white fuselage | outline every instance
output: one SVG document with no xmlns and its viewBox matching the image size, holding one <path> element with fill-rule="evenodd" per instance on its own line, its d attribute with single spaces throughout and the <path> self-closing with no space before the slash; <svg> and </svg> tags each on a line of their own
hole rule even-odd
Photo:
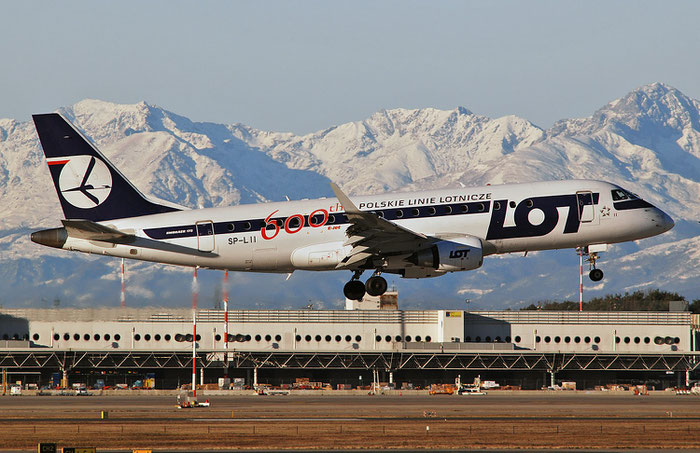
<svg viewBox="0 0 700 453">
<path fill-rule="evenodd" d="M 608 244 L 640 239 L 662 233 L 673 227 L 673 221 L 662 211 L 639 199 L 617 202 L 613 200 L 612 191 L 621 188 L 610 183 L 590 180 L 560 181 L 502 185 L 352 197 L 352 201 L 362 211 L 371 211 L 405 228 L 429 237 L 445 238 L 468 236 L 481 239 L 484 255 L 503 253 L 579 247 L 597 244 Z M 353 247 L 344 244 L 349 223 L 343 214 L 343 208 L 335 197 L 182 211 L 120 219 L 99 223 L 136 236 L 136 240 L 126 244 L 115 244 L 68 237 L 62 248 L 98 254 L 179 265 L 243 271 L 288 273 L 297 270 L 333 270 Z M 387 273 L 404 266 L 411 266 L 397 257 L 397 261 L 388 260 L 384 266 Z"/>
</svg>

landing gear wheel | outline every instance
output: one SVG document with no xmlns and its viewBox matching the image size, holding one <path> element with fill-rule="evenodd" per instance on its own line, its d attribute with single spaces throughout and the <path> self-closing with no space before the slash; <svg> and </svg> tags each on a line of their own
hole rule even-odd
<svg viewBox="0 0 700 453">
<path fill-rule="evenodd" d="M 379 296 L 385 293 L 388 286 L 386 281 L 383 277 L 379 276 L 373 276 L 368 279 L 365 284 L 366 292 L 371 296 Z"/>
<path fill-rule="evenodd" d="M 592 269 L 589 274 L 589 277 L 592 281 L 597 282 L 603 279 L 604 275 L 602 270 L 598 269 Z"/>
<path fill-rule="evenodd" d="M 361 301 L 365 294 L 365 285 L 361 281 L 357 280 L 352 280 L 344 285 L 344 294 L 347 299 Z"/>
</svg>

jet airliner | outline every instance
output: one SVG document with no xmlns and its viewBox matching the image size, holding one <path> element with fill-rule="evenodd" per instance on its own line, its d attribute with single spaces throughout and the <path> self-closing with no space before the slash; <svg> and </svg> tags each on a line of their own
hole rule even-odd
<svg viewBox="0 0 700 453">
<path fill-rule="evenodd" d="M 606 251 L 610 244 L 641 239 L 666 232 L 674 226 L 673 220 L 661 210 L 618 185 L 596 180 L 565 180 L 349 197 L 332 183 L 334 198 L 254 204 L 192 210 L 170 203 L 150 199 L 138 191 L 79 130 L 58 113 L 32 116 L 65 217 L 62 227 L 32 232 L 32 242 L 68 250 L 177 265 L 236 271 L 290 273 L 296 270 L 320 271 L 347 270 L 352 275 L 343 292 L 348 299 L 361 300 L 365 294 L 382 295 L 388 287 L 382 273 L 397 274 L 404 278 L 424 278 L 480 268 L 486 255 L 568 248 L 578 248 L 588 259 L 592 281 L 602 280 L 603 272 L 595 266 L 600 252 Z M 363 283 L 359 277 L 367 270 L 373 274 Z"/>
</svg>

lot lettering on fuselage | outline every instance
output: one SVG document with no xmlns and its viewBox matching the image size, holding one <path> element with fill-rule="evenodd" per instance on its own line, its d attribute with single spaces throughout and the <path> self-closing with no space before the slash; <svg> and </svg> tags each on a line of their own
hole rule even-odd
<svg viewBox="0 0 700 453">
<path fill-rule="evenodd" d="M 597 205 L 599 198 L 599 194 L 594 192 L 592 199 L 579 197 L 576 194 L 534 197 L 521 201 L 514 210 L 514 226 L 504 226 L 505 219 L 508 206 L 508 200 L 496 200 L 493 205 L 500 209 L 493 209 L 486 240 L 505 239 L 543 236 L 553 231 L 559 220 L 559 213 L 558 208 L 563 207 L 569 208 L 563 233 L 565 234 L 578 232 L 581 223 L 580 219 L 585 205 Z M 543 212 L 544 218 L 541 223 L 534 225 L 530 220 L 530 212 L 537 209 Z"/>
</svg>

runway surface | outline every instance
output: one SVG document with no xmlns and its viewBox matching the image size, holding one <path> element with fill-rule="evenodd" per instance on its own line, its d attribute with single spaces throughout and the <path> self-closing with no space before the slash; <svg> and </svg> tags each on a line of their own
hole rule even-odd
<svg viewBox="0 0 700 453">
<path fill-rule="evenodd" d="M 627 393 L 575 392 L 492 392 L 484 396 L 413 395 L 405 394 L 366 396 L 293 395 L 279 396 L 211 396 L 209 408 L 176 409 L 174 396 L 127 395 L 122 396 L 25 396 L 0 398 L 0 427 L 13 435 L 0 437 L 0 448 L 34 450 L 38 441 L 52 441 L 73 446 L 97 446 L 103 449 L 149 447 L 157 450 L 256 449 L 311 449 L 514 448 L 641 448 L 700 448 L 700 397 L 657 392 L 649 396 L 637 396 Z M 100 419 L 101 410 L 108 413 L 108 419 Z"/>
</svg>

